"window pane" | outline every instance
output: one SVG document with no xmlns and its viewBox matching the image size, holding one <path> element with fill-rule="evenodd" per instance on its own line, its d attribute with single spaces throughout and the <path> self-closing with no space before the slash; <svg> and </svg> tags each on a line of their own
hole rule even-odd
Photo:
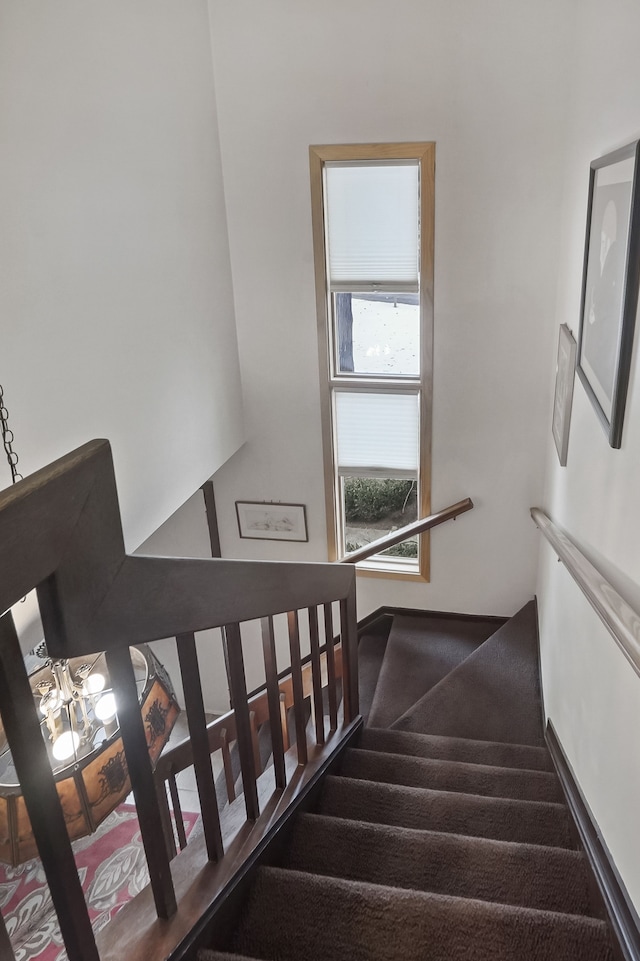
<svg viewBox="0 0 640 961">
<path fill-rule="evenodd" d="M 358 283 L 409 284 L 417 291 L 419 270 L 418 227 L 419 168 L 416 161 L 403 164 L 325 164 L 325 187 L 328 233 L 327 237 L 329 283 L 347 284 L 357 288 Z"/>
<path fill-rule="evenodd" d="M 420 320 L 419 295 L 410 293 L 386 294 L 336 293 L 333 300 L 336 349 L 336 369 L 339 374 L 350 373 L 395 376 L 420 376 L 420 344 L 419 340 Z"/>
<path fill-rule="evenodd" d="M 385 392 L 375 393 L 335 390 L 335 403 L 338 467 L 348 474 L 350 469 L 362 468 L 372 471 L 380 470 L 403 471 L 411 476 L 418 473 L 418 432 L 419 416 L 418 393 L 397 393 Z"/>
<path fill-rule="evenodd" d="M 344 477 L 342 486 L 344 502 L 344 550 L 348 553 L 412 522 L 417 519 L 417 481 L 392 479 Z M 418 553 L 417 536 L 390 549 L 383 554 L 417 559 Z"/>
</svg>

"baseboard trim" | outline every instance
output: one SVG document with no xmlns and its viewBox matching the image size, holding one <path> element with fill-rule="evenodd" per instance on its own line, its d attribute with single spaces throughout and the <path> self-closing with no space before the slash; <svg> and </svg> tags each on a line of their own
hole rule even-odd
<svg viewBox="0 0 640 961">
<path fill-rule="evenodd" d="M 619 951 L 619 957 L 625 961 L 640 961 L 640 921 L 616 869 L 609 851 L 602 838 L 592 814 L 581 792 L 552 723 L 548 720 L 545 734 L 548 748 L 552 757 L 582 844 L 602 900 L 613 938 Z"/>
<path fill-rule="evenodd" d="M 509 617 L 492 615 L 472 614 L 386 606 L 382 606 L 359 620 L 358 625 L 359 635 L 371 632 L 382 622 L 392 619 L 396 615 L 401 616 L 466 620 L 471 622 L 475 621 L 494 622 L 496 626 L 496 630 L 509 620 Z"/>
</svg>

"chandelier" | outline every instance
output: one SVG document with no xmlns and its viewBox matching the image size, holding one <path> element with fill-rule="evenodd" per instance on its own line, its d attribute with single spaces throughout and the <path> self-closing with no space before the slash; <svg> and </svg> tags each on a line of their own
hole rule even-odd
<svg viewBox="0 0 640 961">
<path fill-rule="evenodd" d="M 69 835 L 72 840 L 91 834 L 132 790 L 117 714 L 117 694 L 111 687 L 104 654 L 100 654 L 89 661 L 85 659 L 53 660 L 48 658 L 44 644 L 25 658 L 34 700 L 41 719 L 41 727 Z M 167 672 L 147 645 L 130 649 L 150 759 L 154 766 L 169 737 L 180 710 Z M 0 724 L 0 861 L 16 865 L 37 856 L 37 850 L 24 800 L 4 731 Z"/>
</svg>

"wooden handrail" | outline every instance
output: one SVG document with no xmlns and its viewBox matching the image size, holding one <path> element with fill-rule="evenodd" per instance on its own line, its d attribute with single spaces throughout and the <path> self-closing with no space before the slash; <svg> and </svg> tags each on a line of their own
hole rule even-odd
<svg viewBox="0 0 640 961">
<path fill-rule="evenodd" d="M 556 526 L 542 509 L 534 507 L 531 511 L 531 516 L 543 535 L 550 544 L 610 633 L 636 672 L 640 676 L 640 616 L 618 593 L 602 573 L 592 564 L 575 544 Z"/>
<path fill-rule="evenodd" d="M 228 645 L 234 728 L 241 768 L 248 827 L 259 819 L 261 808 L 257 789 L 256 714 L 249 709 L 242 651 L 242 624 L 257 619 L 287 614 L 292 668 L 292 708 L 297 716 L 295 753 L 300 764 L 319 759 L 326 744 L 333 753 L 358 720 L 357 631 L 355 616 L 355 571 L 335 564 L 154 557 L 125 554 L 110 445 L 96 440 L 0 493 L 0 612 L 6 612 L 0 619 L 0 712 L 58 917 L 69 961 L 97 961 L 96 946 L 35 703 L 28 680 L 10 606 L 36 586 L 49 656 L 65 658 L 105 651 L 112 683 L 118 690 L 118 718 L 150 876 L 150 889 L 140 894 L 146 904 L 152 896 L 157 917 L 181 921 L 169 859 L 171 851 L 157 841 L 169 835 L 167 811 L 156 790 L 147 743 L 150 716 L 141 716 L 129 647 L 136 643 L 176 635 L 200 803 L 211 808 L 211 816 L 203 820 L 204 844 L 210 862 L 224 860 L 209 758 L 210 734 L 206 724 L 195 651 L 195 632 L 221 626 Z M 310 671 L 315 715 L 315 745 L 307 728 L 298 618 L 309 617 L 312 652 Z M 328 739 L 321 696 L 318 609 L 323 606 L 329 688 L 341 686 L 343 705 L 339 724 L 335 707 L 337 691 L 329 691 L 330 723 Z M 282 685 L 277 681 L 275 642 L 267 652 L 268 715 L 275 732 L 281 716 Z M 335 669 L 332 606 L 339 605 L 342 685 Z M 275 786 L 281 793 L 288 778 L 284 765 Z M 185 938 L 178 922 L 173 934 Z M 153 924 L 153 914 L 145 920 L 145 928 Z"/>
<path fill-rule="evenodd" d="M 411 523 L 360 548 L 346 555 L 338 562 L 342 564 L 355 564 L 398 544 L 412 536 L 425 532 L 473 508 L 473 501 L 467 498 L 447 508 Z"/>
</svg>

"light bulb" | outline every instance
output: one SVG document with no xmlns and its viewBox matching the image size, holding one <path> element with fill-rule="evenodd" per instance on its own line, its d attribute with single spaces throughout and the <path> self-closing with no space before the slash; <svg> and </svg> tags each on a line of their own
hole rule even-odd
<svg viewBox="0 0 640 961">
<path fill-rule="evenodd" d="M 68 731 L 61 734 L 55 741 L 53 745 L 52 752 L 55 759 L 59 761 L 65 761 L 73 756 L 80 742 L 79 735 L 74 731 Z"/>
<path fill-rule="evenodd" d="M 103 722 L 107 722 L 116 715 L 116 703 L 114 693 L 108 693 L 100 697 L 95 706 L 95 714 L 98 719 Z"/>
<path fill-rule="evenodd" d="M 40 702 L 40 711 L 45 716 L 50 712 L 56 712 L 60 707 L 62 702 L 59 693 L 56 691 L 51 691 L 44 695 Z"/>
<path fill-rule="evenodd" d="M 99 673 L 95 673 L 87 676 L 85 683 L 85 687 L 88 693 L 92 695 L 99 693 L 105 688 L 105 679 L 103 675 Z"/>
</svg>

